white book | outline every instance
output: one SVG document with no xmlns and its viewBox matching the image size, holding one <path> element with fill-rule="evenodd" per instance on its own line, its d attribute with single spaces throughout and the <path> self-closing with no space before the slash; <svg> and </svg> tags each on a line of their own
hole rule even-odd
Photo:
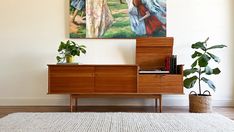
<svg viewBox="0 0 234 132">
<path fill-rule="evenodd" d="M 139 73 L 151 74 L 156 73 L 169 73 L 169 71 L 155 70 L 140 70 Z"/>
</svg>

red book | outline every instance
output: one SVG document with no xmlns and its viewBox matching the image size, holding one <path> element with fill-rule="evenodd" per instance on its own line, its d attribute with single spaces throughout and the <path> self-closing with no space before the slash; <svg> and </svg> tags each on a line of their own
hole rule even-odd
<svg viewBox="0 0 234 132">
<path fill-rule="evenodd" d="M 170 71 L 170 61 L 171 57 L 169 56 L 168 55 L 165 59 L 165 69 L 166 71 Z"/>
</svg>

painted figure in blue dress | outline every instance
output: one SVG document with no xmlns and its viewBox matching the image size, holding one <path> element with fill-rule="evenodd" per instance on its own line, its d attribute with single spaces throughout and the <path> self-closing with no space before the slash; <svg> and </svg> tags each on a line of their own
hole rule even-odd
<svg viewBox="0 0 234 132">
<path fill-rule="evenodd" d="M 166 5 L 165 0 L 141 0 L 142 2 L 150 12 L 150 14 L 155 16 L 159 19 L 161 23 L 165 25 L 166 23 Z"/>
<path fill-rule="evenodd" d="M 148 14 L 149 15 L 142 16 L 142 12 L 138 12 L 140 11 L 137 6 L 135 6 L 133 5 L 134 1 L 132 0 L 126 0 L 126 1 L 128 5 L 128 9 L 131 26 L 132 31 L 136 33 L 136 35 L 141 35 L 139 36 L 146 35 L 150 35 L 148 34 L 147 34 L 146 27 L 148 26 L 145 20 L 148 19 L 152 18 L 152 16 L 156 17 L 160 22 L 162 26 L 158 27 L 157 29 L 167 30 L 166 29 L 166 5 L 165 0 L 139 0 L 144 6 L 148 11 L 144 14 Z M 154 32 L 153 30 L 152 33 Z M 149 11 L 149 14 L 148 13 Z"/>
<path fill-rule="evenodd" d="M 136 34 L 139 35 L 145 35 L 146 33 L 145 25 L 144 21 L 140 21 L 140 16 L 136 7 L 133 5 L 132 0 L 126 0 L 126 1 L 128 5 L 128 10 L 130 22 L 132 31 Z"/>
<path fill-rule="evenodd" d="M 77 22 L 75 21 L 77 14 L 78 16 L 78 11 L 81 11 L 81 13 L 80 17 L 82 20 L 86 18 L 83 17 L 85 12 L 84 9 L 85 11 L 85 0 L 73 0 L 71 1 L 71 5 L 74 9 L 75 7 L 75 10 L 72 16 L 72 19 L 75 24 Z"/>
</svg>

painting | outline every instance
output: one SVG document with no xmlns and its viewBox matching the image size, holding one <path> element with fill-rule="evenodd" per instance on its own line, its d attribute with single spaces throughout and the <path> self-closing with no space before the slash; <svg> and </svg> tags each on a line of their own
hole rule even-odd
<svg viewBox="0 0 234 132">
<path fill-rule="evenodd" d="M 128 38 L 133 39 L 137 37 L 166 37 L 166 0 L 70 0 L 69 22 L 70 30 L 70 38 Z"/>
</svg>

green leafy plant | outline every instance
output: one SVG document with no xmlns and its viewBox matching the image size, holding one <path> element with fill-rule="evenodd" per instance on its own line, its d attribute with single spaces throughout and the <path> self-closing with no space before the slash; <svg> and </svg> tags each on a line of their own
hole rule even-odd
<svg viewBox="0 0 234 132">
<path fill-rule="evenodd" d="M 86 54 L 86 46 L 82 45 L 79 45 L 73 41 L 67 40 L 69 41 L 63 42 L 62 40 L 59 46 L 58 51 L 60 55 L 56 57 L 58 63 L 64 62 L 66 58 L 66 57 L 73 56 L 79 56 L 82 54 L 80 53 Z"/>
<path fill-rule="evenodd" d="M 217 63 L 221 62 L 220 61 L 220 58 L 210 52 L 211 51 L 214 49 L 223 48 L 228 46 L 224 45 L 216 45 L 209 47 L 207 47 L 207 41 L 210 39 L 208 38 L 203 42 L 198 42 L 194 44 L 192 44 L 191 48 L 195 50 L 191 57 L 195 60 L 192 64 L 190 69 L 188 69 L 184 70 L 184 76 L 186 77 L 184 81 L 184 87 L 188 89 L 193 88 L 197 81 L 198 81 L 199 87 L 199 95 L 202 95 L 201 82 L 202 81 L 206 83 L 209 87 L 215 91 L 216 89 L 216 88 L 213 82 L 205 77 L 203 76 L 206 75 L 217 75 L 221 72 L 219 68 L 216 68 L 212 69 L 209 65 L 210 60 L 212 60 Z"/>
</svg>

